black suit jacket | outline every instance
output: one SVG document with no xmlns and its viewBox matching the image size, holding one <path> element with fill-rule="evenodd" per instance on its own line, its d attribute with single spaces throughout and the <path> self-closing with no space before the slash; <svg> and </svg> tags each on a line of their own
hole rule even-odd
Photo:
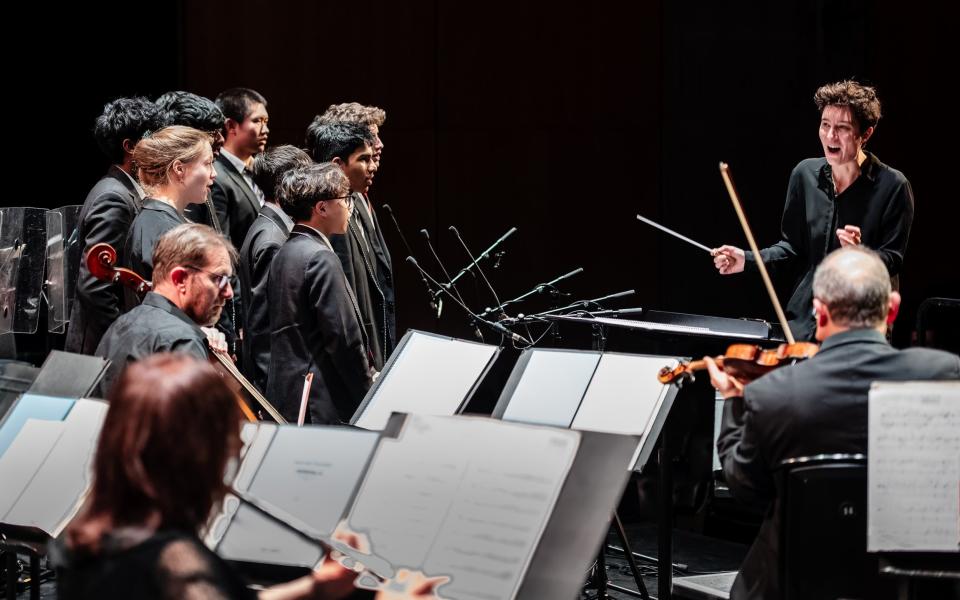
<svg viewBox="0 0 960 600">
<path fill-rule="evenodd" d="M 78 236 L 84 257 L 88 247 L 98 243 L 109 243 L 117 252 L 119 257 L 123 256 L 127 235 L 131 224 L 141 208 L 141 200 L 135 186 L 127 175 L 115 165 L 110 167 L 106 175 L 97 182 L 88 194 L 81 209 L 78 222 Z M 123 291 L 120 285 L 99 280 L 90 274 L 85 260 L 81 260 L 74 302 L 65 344 L 65 351 L 86 354 L 93 354 L 103 334 L 120 313 L 123 302 Z"/>
<path fill-rule="evenodd" d="M 357 309 L 336 254 L 323 241 L 319 234 L 308 226 L 294 225 L 289 238 L 276 255 L 270 267 L 268 295 L 270 310 L 271 349 L 267 396 L 288 421 L 296 421 L 305 376 L 309 371 L 314 374 L 309 399 L 309 423 L 332 424 L 348 421 L 371 385 L 368 359 Z"/>
<path fill-rule="evenodd" d="M 882 334 L 870 328 L 837 333 L 824 341 L 818 354 L 805 362 L 776 370 L 746 386 L 743 398 L 733 398 L 726 402 L 717 447 L 726 480 L 736 498 L 750 502 L 768 502 L 776 496 L 774 468 L 785 459 L 828 453 L 867 453 L 867 399 L 871 382 L 883 380 L 960 380 L 960 357 L 946 352 L 917 348 L 899 351 L 890 346 Z M 752 547 L 744 560 L 731 592 L 731 599 L 772 599 L 781 597 L 778 574 L 780 516 L 770 509 Z"/>
<path fill-rule="evenodd" d="M 347 234 L 331 236 L 331 243 L 340 260 L 347 279 L 356 296 L 362 319 L 362 323 L 369 341 L 374 368 L 380 371 L 396 344 L 396 320 L 395 297 L 391 259 L 375 213 L 368 215 L 361 206 L 355 206 Z M 354 194 L 354 203 L 368 202 L 361 194 Z"/>
<path fill-rule="evenodd" d="M 280 214 L 281 209 L 267 203 L 249 229 L 239 253 L 239 276 L 243 297 L 243 318 L 245 337 L 243 346 L 242 367 L 248 378 L 264 392 L 266 387 L 270 358 L 270 314 L 268 292 L 270 266 L 275 256 L 289 236 L 288 226 Z"/>
</svg>

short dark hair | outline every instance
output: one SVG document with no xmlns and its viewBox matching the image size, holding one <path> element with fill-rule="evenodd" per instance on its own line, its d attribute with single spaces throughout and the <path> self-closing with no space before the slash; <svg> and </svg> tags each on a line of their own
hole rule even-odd
<svg viewBox="0 0 960 600">
<path fill-rule="evenodd" d="M 97 145 L 113 164 L 119 164 L 123 162 L 125 154 L 122 141 L 129 139 L 135 145 L 147 133 L 161 129 L 161 114 L 159 108 L 146 97 L 128 97 L 115 99 L 105 105 L 101 114 L 95 121 L 93 133 Z"/>
<path fill-rule="evenodd" d="M 220 108 L 212 101 L 207 98 L 186 91 L 172 91 L 164 94 L 155 101 L 163 114 L 164 126 L 181 125 L 195 128 L 205 132 L 220 131 L 224 129 L 225 117 Z"/>
<path fill-rule="evenodd" d="M 249 116 L 252 111 L 253 105 L 259 103 L 267 106 L 267 101 L 263 96 L 254 90 L 248 88 L 236 87 L 223 91 L 217 96 L 215 101 L 217 105 L 226 117 L 238 122 L 242 122 Z"/>
<path fill-rule="evenodd" d="M 866 86 L 852 80 L 846 80 L 821 86 L 815 93 L 814 100 L 820 113 L 828 106 L 840 106 L 849 108 L 862 134 L 871 127 L 875 127 L 881 117 L 881 106 L 874 87 Z"/>
<path fill-rule="evenodd" d="M 252 177 L 255 183 L 262 191 L 267 200 L 276 201 L 277 190 L 283 175 L 288 171 L 296 168 L 309 166 L 312 162 L 310 156 L 302 150 L 292 145 L 281 145 L 269 148 L 255 157 L 251 167 Z"/>
<path fill-rule="evenodd" d="M 329 161 L 287 171 L 282 177 L 278 190 L 278 201 L 282 209 L 296 221 L 308 221 L 312 211 L 317 202 L 345 196 L 349 193 L 349 180 L 340 167 Z"/>
<path fill-rule="evenodd" d="M 321 123 L 320 117 L 316 117 L 307 128 L 306 139 L 307 150 L 315 162 L 324 162 L 339 158 L 344 161 L 358 148 L 366 144 L 373 145 L 375 140 L 369 127 L 363 124 L 343 122 Z"/>
<path fill-rule="evenodd" d="M 177 529 L 196 534 L 208 519 L 211 509 L 227 492 L 224 478 L 227 461 L 239 458 L 241 413 L 234 395 L 217 371 L 208 363 L 184 354 L 160 353 L 130 364 L 124 371 L 109 396 L 109 407 L 99 438 L 92 466 L 93 480 L 88 502 L 79 516 L 71 522 L 66 532 L 70 548 L 97 554 L 102 534 L 118 527 L 141 524 L 154 514 L 159 518 L 158 529 Z"/>
</svg>

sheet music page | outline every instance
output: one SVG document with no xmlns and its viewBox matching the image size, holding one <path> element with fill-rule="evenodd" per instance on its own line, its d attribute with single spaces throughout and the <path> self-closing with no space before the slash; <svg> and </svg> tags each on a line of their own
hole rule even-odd
<svg viewBox="0 0 960 600">
<path fill-rule="evenodd" d="M 256 431 L 247 431 L 248 443 L 245 456 L 234 484 L 238 490 L 246 491 L 306 523 L 320 532 L 332 534 L 345 512 L 379 438 L 379 433 L 343 427 L 276 425 L 262 423 Z M 235 560 L 312 567 L 323 555 L 318 547 L 231 497 L 224 504 L 224 514 L 216 522 L 206 542 L 223 557 Z"/>
<path fill-rule="evenodd" d="M 406 412 L 422 414 L 453 415 L 495 354 L 496 346 L 475 343 L 414 333 L 403 347 L 399 350 L 400 354 L 387 372 L 384 372 L 372 399 L 356 423 L 360 427 L 372 430 L 383 430 L 392 412 Z"/>
<path fill-rule="evenodd" d="M 423 570 L 428 575 L 448 575 L 453 579 L 439 591 L 443 597 L 488 600 L 513 597 L 521 583 L 578 449 L 580 436 L 574 431 L 513 424 L 482 418 L 410 415 L 398 440 L 382 439 L 348 518 L 351 529 L 368 535 L 373 553 L 391 562 L 395 568 L 406 567 Z"/>
<path fill-rule="evenodd" d="M 868 495 L 868 551 L 960 551 L 960 382 L 886 382 L 874 384 L 869 396 Z"/>
<path fill-rule="evenodd" d="M 600 353 L 533 350 L 522 376 L 502 416 L 503 420 L 548 425 L 566 428 L 571 424 L 600 358 Z"/>
<path fill-rule="evenodd" d="M 26 489 L 38 470 L 57 442 L 64 429 L 64 423 L 58 420 L 54 421 L 30 418 L 23 422 L 18 434 L 0 458 L 0 522 L 15 523 L 7 518 L 9 512 Z"/>
<path fill-rule="evenodd" d="M 76 402 L 64 421 L 64 431 L 28 488 L 8 515 L 11 521 L 20 524 L 37 527 L 55 538 L 74 515 L 91 484 L 92 464 L 100 430 L 108 408 L 107 403 L 97 400 L 81 399 Z"/>
<path fill-rule="evenodd" d="M 14 440 L 26 420 L 31 418 L 55 421 L 62 421 L 74 403 L 74 399 L 54 397 L 27 393 L 21 397 L 0 422 L 0 455 L 4 454 L 7 448 Z"/>
</svg>

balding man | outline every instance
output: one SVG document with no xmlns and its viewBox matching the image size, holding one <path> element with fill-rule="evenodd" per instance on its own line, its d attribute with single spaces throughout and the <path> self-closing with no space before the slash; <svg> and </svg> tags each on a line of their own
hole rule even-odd
<svg viewBox="0 0 960 600">
<path fill-rule="evenodd" d="M 774 469 L 784 460 L 796 457 L 837 453 L 867 453 L 867 401 L 871 382 L 883 380 L 960 380 L 960 357 L 946 352 L 917 348 L 900 351 L 889 345 L 884 334 L 893 321 L 900 305 L 900 295 L 891 289 L 889 271 L 877 253 L 859 246 L 850 246 L 831 253 L 816 270 L 812 286 L 817 338 L 822 344 L 818 354 L 806 361 L 776 370 L 745 386 L 720 371 L 712 360 L 706 358 L 714 386 L 726 399 L 720 436 L 717 445 L 726 480 L 736 498 L 749 502 L 767 502 L 775 496 Z M 775 515 L 768 514 L 731 590 L 731 599 L 782 597 L 777 573 L 779 522 Z"/>
</svg>

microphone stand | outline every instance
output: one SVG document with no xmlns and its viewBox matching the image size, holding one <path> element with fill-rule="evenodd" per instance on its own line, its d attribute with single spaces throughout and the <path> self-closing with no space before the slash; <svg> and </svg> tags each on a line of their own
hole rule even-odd
<svg viewBox="0 0 960 600">
<path fill-rule="evenodd" d="M 441 285 L 421 267 L 413 256 L 409 256 L 405 259 L 415 267 L 436 286 L 463 309 L 475 322 L 481 323 L 504 336 L 516 342 L 522 343 L 532 347 L 533 343 L 520 335 L 508 329 L 500 323 L 488 320 L 481 317 L 475 313 L 464 303 L 443 286 Z"/>
<path fill-rule="evenodd" d="M 580 308 L 585 308 L 591 305 L 598 305 L 603 301 L 631 295 L 635 293 L 634 289 L 624 291 L 589 300 L 583 300 L 575 302 L 567 306 L 554 309 L 527 316 L 530 317 L 544 317 L 557 314 L 571 309 Z"/>
<path fill-rule="evenodd" d="M 412 255 L 413 253 L 400 227 L 397 219 L 391 207 L 387 204 L 383 204 L 382 207 L 390 216 L 400 237 L 403 244 L 407 250 L 409 255 Z M 421 279 L 427 290 L 428 294 L 430 297 L 430 306 L 431 310 L 436 312 L 438 317 L 443 306 L 438 306 L 433 290 L 426 278 L 421 273 Z"/>
<path fill-rule="evenodd" d="M 502 313 L 507 306 L 520 302 L 535 294 L 540 293 L 549 288 L 553 288 L 556 283 L 583 272 L 584 268 L 578 268 L 570 272 L 560 276 L 549 282 L 539 284 L 529 291 L 515 298 L 506 301 L 494 308 L 487 308 L 484 312 L 480 313 L 480 317 L 485 317 L 493 313 Z"/>
<path fill-rule="evenodd" d="M 458 272 L 451 281 L 451 285 L 455 283 L 464 275 L 470 272 L 471 269 L 476 265 L 479 260 L 490 257 L 490 253 L 500 244 L 517 231 L 517 227 L 512 227 L 488 248 L 469 264 Z M 439 292 L 435 292 L 435 296 L 439 296 Z M 457 231 L 456 235 L 459 239 L 459 234 Z M 454 227 L 452 231 L 456 231 Z M 463 243 L 461 238 L 461 244 Z"/>
</svg>

